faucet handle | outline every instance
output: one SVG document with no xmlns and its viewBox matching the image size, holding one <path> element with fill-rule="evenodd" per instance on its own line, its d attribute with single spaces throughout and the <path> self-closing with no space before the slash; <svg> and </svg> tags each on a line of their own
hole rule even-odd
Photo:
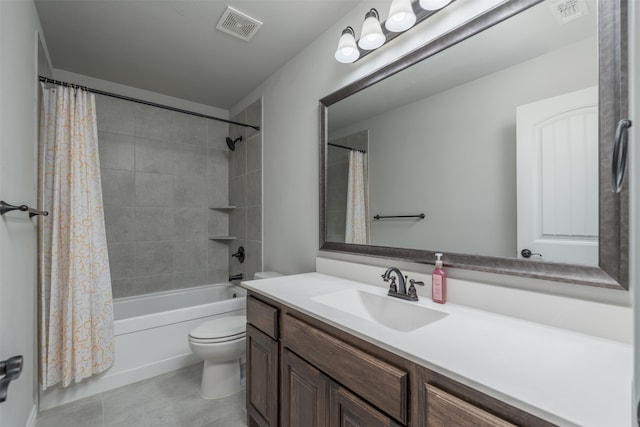
<svg viewBox="0 0 640 427">
<path fill-rule="evenodd" d="M 389 291 L 392 292 L 398 292 L 398 287 L 397 289 L 396 281 L 395 277 L 390 277 L 391 283 L 389 287 Z"/>
<path fill-rule="evenodd" d="M 409 285 L 416 285 L 425 286 L 425 283 L 422 281 L 415 281 L 414 279 L 410 279 L 409 283 L 411 284 Z"/>
</svg>

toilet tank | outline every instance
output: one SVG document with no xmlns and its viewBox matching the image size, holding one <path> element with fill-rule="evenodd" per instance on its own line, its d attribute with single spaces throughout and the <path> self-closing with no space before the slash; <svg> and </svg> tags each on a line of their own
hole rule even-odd
<svg viewBox="0 0 640 427">
<path fill-rule="evenodd" d="M 271 271 L 263 271 L 259 272 L 254 273 L 254 279 L 265 279 L 270 278 L 283 276 L 282 274 L 277 272 Z"/>
</svg>

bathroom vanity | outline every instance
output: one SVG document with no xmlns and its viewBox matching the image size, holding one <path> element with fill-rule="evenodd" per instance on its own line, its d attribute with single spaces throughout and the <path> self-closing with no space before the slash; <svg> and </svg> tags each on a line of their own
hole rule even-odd
<svg viewBox="0 0 640 427">
<path fill-rule="evenodd" d="M 512 425 L 539 426 L 561 425 L 606 426 L 627 425 L 630 412 L 631 349 L 629 345 L 452 304 L 441 306 L 428 301 L 408 302 L 386 296 L 386 288 L 317 273 L 310 273 L 245 283 L 247 290 L 247 409 L 249 426 L 504 426 Z"/>
</svg>

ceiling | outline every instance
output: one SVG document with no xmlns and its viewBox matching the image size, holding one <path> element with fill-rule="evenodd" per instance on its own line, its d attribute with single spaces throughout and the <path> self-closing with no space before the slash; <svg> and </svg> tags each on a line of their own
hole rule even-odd
<svg viewBox="0 0 640 427">
<path fill-rule="evenodd" d="M 88 0 L 35 0 L 36 5 L 54 68 L 68 71 L 225 109 L 229 109 L 354 7 L 360 0 Z M 250 41 L 246 42 L 219 31 L 214 28 L 228 5 L 263 22 L 263 26 Z"/>
</svg>

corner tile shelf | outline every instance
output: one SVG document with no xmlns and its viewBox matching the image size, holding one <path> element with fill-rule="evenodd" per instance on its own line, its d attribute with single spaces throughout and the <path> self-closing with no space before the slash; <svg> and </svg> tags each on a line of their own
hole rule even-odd
<svg viewBox="0 0 640 427">
<path fill-rule="evenodd" d="M 213 207 L 209 207 L 209 209 L 214 210 L 231 210 L 236 209 L 236 206 L 211 206 Z"/>
<path fill-rule="evenodd" d="M 211 236 L 210 235 L 209 240 L 228 240 L 226 241 L 236 240 L 236 237 L 232 236 Z"/>
</svg>

